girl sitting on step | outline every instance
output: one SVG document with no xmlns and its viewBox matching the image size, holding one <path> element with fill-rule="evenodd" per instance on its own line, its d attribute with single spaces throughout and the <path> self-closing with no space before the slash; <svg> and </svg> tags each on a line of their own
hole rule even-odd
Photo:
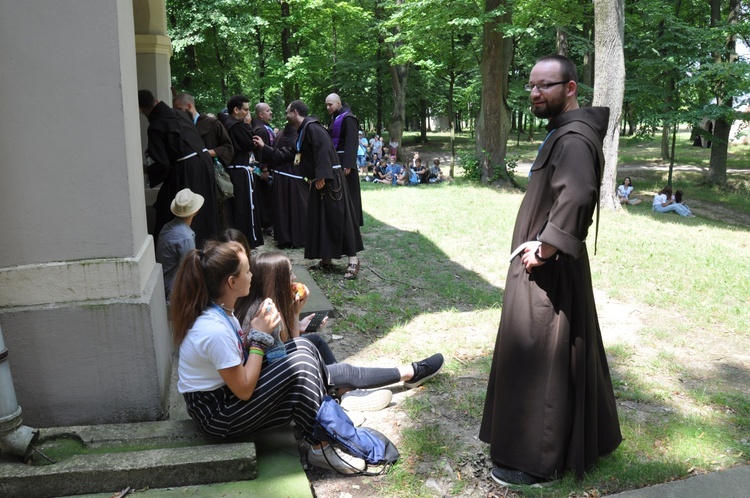
<svg viewBox="0 0 750 498">
<path fill-rule="evenodd" d="M 265 351 L 274 343 L 270 332 L 282 321 L 279 312 L 271 299 L 265 299 L 249 321 L 249 332 L 243 341 L 241 337 L 241 326 L 233 312 L 238 299 L 249 295 L 252 278 L 248 253 L 242 245 L 234 242 L 207 241 L 202 250 L 193 250 L 187 253 L 180 265 L 172 293 L 171 309 L 175 344 L 179 347 L 178 390 L 185 398 L 188 414 L 205 433 L 221 437 L 236 437 L 288 424 L 292 419 L 311 445 L 308 454 L 308 462 L 313 465 L 346 473 L 355 473 L 365 468 L 365 462 L 314 439 L 312 435 L 316 415 L 328 388 L 328 371 L 315 346 L 305 339 L 297 338 L 286 342 L 286 354 L 271 365 L 264 361 Z"/>
</svg>

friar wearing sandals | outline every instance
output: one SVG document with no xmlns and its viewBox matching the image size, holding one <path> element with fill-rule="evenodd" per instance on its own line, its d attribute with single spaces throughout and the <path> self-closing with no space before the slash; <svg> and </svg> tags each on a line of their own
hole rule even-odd
<svg viewBox="0 0 750 498">
<path fill-rule="evenodd" d="M 302 100 L 295 100 L 290 103 L 286 110 L 286 120 L 298 129 L 298 137 L 293 147 L 278 147 L 274 148 L 267 144 L 257 135 L 253 138 L 256 147 L 263 149 L 263 157 L 271 157 L 271 163 L 293 162 L 300 165 L 310 185 L 308 201 L 305 249 L 305 259 L 321 259 L 319 263 L 312 268 L 330 271 L 335 268 L 332 261 L 347 256 L 348 264 L 344 275 L 344 279 L 355 279 L 359 273 L 360 263 L 357 253 L 363 249 L 363 242 L 346 181 L 329 133 L 316 117 L 308 116 L 309 108 Z"/>
</svg>

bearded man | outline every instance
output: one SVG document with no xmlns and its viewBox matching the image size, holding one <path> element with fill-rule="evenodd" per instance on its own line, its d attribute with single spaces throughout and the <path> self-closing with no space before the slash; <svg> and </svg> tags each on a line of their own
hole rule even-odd
<svg viewBox="0 0 750 498">
<path fill-rule="evenodd" d="M 506 282 L 501 319 L 495 347 L 479 438 L 489 444 L 493 463 L 492 478 L 503 485 L 537 484 L 559 479 L 566 469 L 572 469 L 578 478 L 602 456 L 612 453 L 622 441 L 611 380 L 598 322 L 585 239 L 599 198 L 600 182 L 604 165 L 602 143 L 608 127 L 609 108 L 579 108 L 577 97 L 577 73 L 574 63 L 565 57 L 555 55 L 539 59 L 530 74 L 526 90 L 530 92 L 532 112 L 538 117 L 549 119 L 547 136 L 531 169 L 531 178 L 517 217 L 512 242 L 513 252 Z"/>
</svg>

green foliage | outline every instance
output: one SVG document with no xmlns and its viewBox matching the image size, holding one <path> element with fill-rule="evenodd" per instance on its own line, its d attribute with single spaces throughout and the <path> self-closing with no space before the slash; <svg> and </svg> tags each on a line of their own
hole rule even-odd
<svg viewBox="0 0 750 498">
<path fill-rule="evenodd" d="M 594 29 L 593 4 L 587 0 L 530 0 L 501 5 L 493 12 L 484 13 L 484 3 L 477 0 L 342 0 L 334 2 L 303 0 L 293 2 L 229 0 L 167 0 L 169 34 L 173 42 L 172 74 L 175 90 L 192 92 L 201 111 L 218 112 L 232 94 L 243 93 L 253 102 L 265 100 L 275 109 L 274 125 L 284 125 L 283 108 L 289 93 L 308 102 L 312 113 L 325 119 L 324 97 L 331 92 L 339 93 L 352 107 L 365 130 L 382 131 L 382 121 L 388 122 L 394 100 L 389 67 L 402 63 L 409 71 L 404 121 L 407 130 L 421 127 L 421 118 L 449 116 L 464 129 L 471 128 L 480 108 L 482 40 L 483 23 L 512 8 L 512 21 L 497 27 L 514 42 L 507 103 L 513 113 L 528 115 L 528 96 L 521 89 L 537 56 L 558 52 L 557 39 L 565 40 L 568 55 L 579 64 L 581 101 L 590 102 L 595 82 L 590 81 Z M 629 129 L 645 140 L 656 136 L 663 127 L 678 123 L 700 124 L 705 118 L 747 119 L 725 103 L 738 101 L 750 91 L 750 65 L 745 57 L 733 62 L 727 39 L 732 34 L 748 39 L 750 24 L 744 16 L 737 24 L 728 24 L 726 8 L 720 21 L 711 27 L 708 2 L 645 0 L 625 3 L 626 75 L 624 117 Z M 290 30 L 288 59 L 282 54 L 281 35 L 284 28 Z M 469 177 L 478 179 L 482 176 L 475 160 L 467 158 Z M 437 127 L 448 130 L 444 120 Z M 290 15 L 281 13 L 286 4 Z M 496 178 L 505 168 L 496 168 Z M 508 168 L 515 160 L 507 159 Z"/>
<path fill-rule="evenodd" d="M 463 170 L 463 178 L 470 181 L 480 182 L 483 174 L 483 159 L 472 150 L 463 150 L 458 153 L 458 164 Z M 487 180 L 490 184 L 506 179 L 506 174 L 513 176 L 521 156 L 517 154 L 507 154 L 503 163 L 494 166 L 493 171 L 493 175 Z M 488 157 L 486 152 L 484 156 Z"/>
</svg>

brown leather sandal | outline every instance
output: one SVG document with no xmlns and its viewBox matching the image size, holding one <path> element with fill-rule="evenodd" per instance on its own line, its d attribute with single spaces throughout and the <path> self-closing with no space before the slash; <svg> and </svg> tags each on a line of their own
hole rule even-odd
<svg viewBox="0 0 750 498">
<path fill-rule="evenodd" d="M 357 278 L 360 268 L 360 261 L 358 258 L 356 263 L 349 263 L 346 270 L 344 277 L 347 280 L 352 280 Z"/>
</svg>

